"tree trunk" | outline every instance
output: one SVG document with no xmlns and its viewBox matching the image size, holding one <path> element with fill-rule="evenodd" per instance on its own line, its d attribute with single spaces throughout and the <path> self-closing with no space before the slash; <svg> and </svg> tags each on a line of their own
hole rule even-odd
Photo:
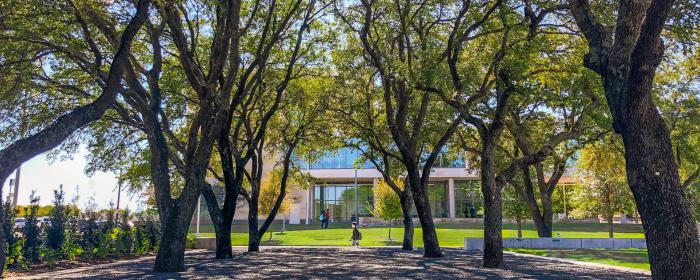
<svg viewBox="0 0 700 280">
<path fill-rule="evenodd" d="M 392 221 L 390 218 L 389 223 L 388 239 L 390 241 L 392 241 L 391 236 Z"/>
<path fill-rule="evenodd" d="M 543 210 L 542 221 L 542 228 L 538 228 L 538 233 L 539 237 L 552 237 L 553 225 L 553 209 L 552 203 L 551 196 L 547 194 L 541 194 L 541 201 Z"/>
<path fill-rule="evenodd" d="M 424 247 L 424 257 L 432 258 L 443 257 L 432 217 L 427 193 L 425 188 L 426 186 L 421 186 L 418 182 L 417 176 L 412 179 L 408 180 L 411 187 L 412 194 L 419 220 L 421 224 Z"/>
<path fill-rule="evenodd" d="M 522 219 L 518 218 L 517 221 L 517 232 L 518 238 L 522 238 Z"/>
<path fill-rule="evenodd" d="M 403 216 L 403 220 L 404 232 L 403 237 L 402 250 L 411 251 L 413 250 L 413 246 L 414 226 L 413 220 L 411 216 L 411 205 L 412 207 L 411 201 L 410 190 L 405 190 L 400 200 L 402 208 Z"/>
<path fill-rule="evenodd" d="M 251 203 L 249 207 L 248 221 L 249 233 L 248 252 L 259 252 L 260 240 L 258 224 L 258 208 L 257 206 L 258 202 L 257 197 L 254 198 L 251 194 Z"/>
<path fill-rule="evenodd" d="M 614 238 L 614 234 L 613 213 L 609 213 L 607 214 L 607 218 L 609 229 L 609 238 Z"/>
<path fill-rule="evenodd" d="M 680 186 L 680 178 L 672 154 L 672 147 L 668 131 L 665 124 L 653 106 L 638 104 L 632 108 L 639 110 L 630 114 L 623 133 L 625 147 L 627 178 L 635 199 L 645 231 L 652 273 L 655 277 L 673 279 L 695 279 L 700 273 L 700 246 L 694 219 L 686 197 Z"/>
<path fill-rule="evenodd" d="M 496 182 L 494 155 L 494 146 L 488 143 L 492 141 L 483 141 L 485 142 L 481 157 L 481 176 L 482 192 L 484 200 L 484 246 L 483 267 L 498 267 L 502 264 L 503 260 L 502 225 L 502 205 L 500 189 Z"/>
<path fill-rule="evenodd" d="M 216 197 L 210 186 L 205 186 L 202 191 L 202 195 L 205 199 L 212 223 L 214 226 L 216 242 L 215 257 L 217 259 L 229 259 L 233 257 L 231 239 L 231 226 L 233 217 L 233 213 L 229 214 L 219 208 L 219 205 Z"/>
<path fill-rule="evenodd" d="M 161 236 L 159 249 L 157 253 L 154 265 L 154 272 L 179 272 L 185 270 L 184 261 L 185 248 L 188 230 L 192 215 L 192 211 L 188 211 L 190 215 L 173 215 L 165 220 L 165 222 L 161 222 Z M 177 213 L 179 211 L 172 211 L 173 213 Z"/>
<path fill-rule="evenodd" d="M 232 249 L 231 236 L 231 223 L 225 223 L 220 225 L 214 224 L 215 230 L 216 245 L 215 258 L 218 259 L 229 259 L 233 257 Z"/>
<path fill-rule="evenodd" d="M 523 174 L 523 178 L 525 189 L 526 204 L 538 233 L 538 237 L 543 238 L 552 238 L 552 201 L 548 194 L 544 193 L 540 193 L 542 207 L 544 211 L 541 212 L 538 204 L 534 190 L 534 185 L 530 177 L 530 167 L 526 165 L 522 168 Z"/>
<path fill-rule="evenodd" d="M 502 225 L 502 203 L 500 193 L 496 186 L 495 181 L 492 176 L 491 178 L 485 178 L 491 181 L 492 185 L 490 186 L 484 185 L 487 186 L 483 189 L 484 195 L 484 246 L 483 267 L 498 267 L 502 264 L 503 260 Z"/>
<path fill-rule="evenodd" d="M 617 22 L 616 31 L 606 30 L 594 18 L 587 1 L 570 1 L 571 10 L 579 26 L 589 41 L 589 51 L 584 60 L 585 65 L 600 74 L 603 79 L 606 99 L 612 115 L 612 127 L 623 139 L 625 150 L 627 181 L 634 196 L 638 211 L 643 222 L 652 275 L 656 279 L 697 279 L 700 274 L 700 248 L 695 221 L 688 201 L 681 187 L 677 164 L 674 160 L 670 131 L 654 105 L 652 91 L 656 69 L 662 61 L 664 48 L 661 35 L 674 1 L 653 0 L 646 6 L 637 1 L 621 1 Z"/>
</svg>

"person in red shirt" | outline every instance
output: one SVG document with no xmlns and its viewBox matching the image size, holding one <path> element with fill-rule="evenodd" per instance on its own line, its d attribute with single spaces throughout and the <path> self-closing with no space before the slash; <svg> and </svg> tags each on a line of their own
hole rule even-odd
<svg viewBox="0 0 700 280">
<path fill-rule="evenodd" d="M 329 209 L 326 209 L 323 213 L 324 218 L 322 222 L 322 228 L 328 229 L 329 223 L 331 217 Z"/>
</svg>

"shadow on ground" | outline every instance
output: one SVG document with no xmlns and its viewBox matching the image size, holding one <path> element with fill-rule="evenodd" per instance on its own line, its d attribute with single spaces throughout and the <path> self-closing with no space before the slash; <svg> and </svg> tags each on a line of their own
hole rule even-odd
<svg viewBox="0 0 700 280">
<path fill-rule="evenodd" d="M 519 279 L 648 279 L 650 276 L 606 268 L 594 267 L 551 261 L 533 257 L 506 255 L 504 267 L 497 269 L 488 269 L 480 267 L 481 253 L 455 249 L 445 249 L 445 257 L 436 259 L 423 258 L 420 251 L 404 252 L 397 248 L 262 248 L 260 253 L 251 253 L 235 250 L 233 259 L 223 260 L 215 260 L 211 252 L 201 251 L 188 253 L 186 259 L 186 271 L 179 273 L 151 273 L 153 259 L 149 258 L 79 270 L 58 271 L 42 275 L 36 275 L 31 278 L 75 279 L 79 278 L 108 279 L 206 279 L 214 278 L 259 279 L 306 279 L 393 278 L 416 279 L 500 279 L 504 278 Z"/>
</svg>

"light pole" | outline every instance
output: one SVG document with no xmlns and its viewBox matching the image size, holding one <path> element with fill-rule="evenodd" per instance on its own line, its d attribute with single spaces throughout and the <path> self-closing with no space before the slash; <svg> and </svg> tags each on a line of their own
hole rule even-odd
<svg viewBox="0 0 700 280">
<path fill-rule="evenodd" d="M 354 194 L 355 206 L 355 221 L 358 228 L 360 225 L 359 219 L 358 196 L 358 186 L 357 173 L 357 169 L 354 170 L 355 174 L 354 179 L 355 190 Z"/>
<path fill-rule="evenodd" d="M 200 235 L 200 219 L 201 199 L 201 195 L 198 196 L 197 204 L 197 208 L 196 229 L 196 236 L 199 237 Z"/>
<path fill-rule="evenodd" d="M 122 186 L 122 182 L 120 179 L 118 182 L 117 203 L 116 204 L 116 220 L 120 219 L 119 218 L 120 200 L 121 190 Z"/>
</svg>

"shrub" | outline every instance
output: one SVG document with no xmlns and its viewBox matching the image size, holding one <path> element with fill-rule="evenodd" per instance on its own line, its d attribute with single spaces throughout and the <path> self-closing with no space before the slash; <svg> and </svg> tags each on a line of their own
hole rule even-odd
<svg viewBox="0 0 700 280">
<path fill-rule="evenodd" d="M 40 259 L 40 249 L 42 244 L 41 235 L 41 227 L 37 224 L 38 222 L 39 197 L 35 195 L 35 190 L 30 195 L 30 206 L 25 210 L 26 216 L 25 215 L 26 222 L 23 228 L 23 232 L 25 239 L 22 250 L 24 258 L 28 263 L 37 263 Z"/>
<path fill-rule="evenodd" d="M 90 260 L 96 257 L 98 248 L 102 246 L 103 240 L 103 235 L 100 227 L 98 224 L 99 217 L 97 212 L 91 207 L 84 212 L 82 221 L 80 223 L 80 232 L 82 236 L 78 243 L 83 249 L 83 256 L 86 260 Z"/>
<path fill-rule="evenodd" d="M 123 211 L 121 217 L 119 224 L 119 230 L 117 235 L 116 246 L 115 245 L 118 256 L 126 256 L 131 254 L 133 250 L 134 246 L 134 232 L 130 223 L 130 217 L 128 211 Z"/>
<path fill-rule="evenodd" d="M 9 268 L 16 267 L 18 263 L 18 259 L 21 255 L 21 247 L 23 243 L 21 240 L 21 234 L 17 232 L 14 226 L 18 211 L 17 209 L 12 207 L 12 204 L 8 196 L 8 198 L 2 206 L 3 210 L 2 230 L 4 231 L 6 239 L 6 257 L 5 268 Z"/>
<path fill-rule="evenodd" d="M 54 191 L 54 196 L 53 207 L 50 212 L 50 220 L 51 222 L 46 231 L 46 245 L 48 249 L 55 251 L 55 255 L 58 257 L 63 257 L 64 255 L 62 251 L 66 238 L 66 228 L 68 221 L 67 207 L 65 203 L 65 193 L 61 184 L 59 189 Z"/>
<path fill-rule="evenodd" d="M 191 233 L 190 232 L 187 236 L 186 244 L 186 248 L 189 249 L 194 249 L 196 244 L 196 235 Z"/>
<path fill-rule="evenodd" d="M 65 241 L 61 250 L 66 259 L 71 261 L 76 260 L 78 256 L 82 254 L 84 250 L 81 246 L 82 238 L 80 214 L 78 208 L 69 207 L 67 210 L 68 221 L 67 224 L 67 231 Z"/>
</svg>

